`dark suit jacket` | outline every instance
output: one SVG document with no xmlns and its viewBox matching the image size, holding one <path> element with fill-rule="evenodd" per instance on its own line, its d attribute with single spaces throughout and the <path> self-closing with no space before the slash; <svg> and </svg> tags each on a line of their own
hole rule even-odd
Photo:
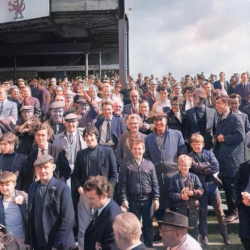
<svg viewBox="0 0 250 250">
<path fill-rule="evenodd" d="M 115 144 L 115 148 L 117 146 L 118 140 L 122 133 L 127 132 L 127 128 L 125 123 L 123 117 L 112 116 L 111 129 L 111 133 L 112 139 Z M 100 131 L 102 125 L 105 119 L 105 118 L 103 115 L 95 124 L 96 128 Z"/>
<path fill-rule="evenodd" d="M 11 172 L 15 174 L 16 174 L 17 178 L 17 182 L 16 187 L 17 190 L 24 190 L 20 187 L 22 187 L 22 173 L 26 167 L 27 161 L 27 157 L 25 155 L 19 154 L 15 152 L 14 160 L 13 160 L 11 168 Z M 0 172 L 2 172 L 3 163 L 3 159 L 4 155 L 2 154 L 0 154 Z"/>
<path fill-rule="evenodd" d="M 247 104 L 247 98 L 250 94 L 250 85 L 248 82 L 246 85 L 244 90 L 243 85 L 242 83 L 238 83 L 240 84 L 236 85 L 235 89 L 235 93 L 240 95 L 242 99 L 241 101 L 241 105 L 240 105 L 239 109 L 242 111 L 245 105 L 246 106 Z"/>
<path fill-rule="evenodd" d="M 75 242 L 73 234 L 72 229 L 74 225 L 74 211 L 72 201 L 70 188 L 64 183 L 52 177 L 48 185 L 45 196 L 43 214 L 42 212 L 43 222 L 44 236 L 48 246 L 53 247 L 60 250 L 69 249 L 75 249 Z M 32 184 L 29 189 L 28 198 L 28 228 L 25 239 L 25 243 L 30 245 L 31 247 L 35 247 L 35 236 L 34 234 L 35 230 L 35 223 L 36 217 L 41 215 L 37 215 L 34 209 L 34 199 L 37 186 L 39 181 Z"/>
<path fill-rule="evenodd" d="M 23 190 L 26 192 L 28 192 L 30 184 L 34 182 L 33 177 L 34 177 L 35 169 L 33 165 L 37 158 L 38 154 L 38 148 L 35 148 L 30 154 L 27 160 L 27 163 L 25 168 L 23 169 L 22 174 L 22 183 L 21 190 Z M 58 155 L 61 150 L 60 150 L 53 145 L 54 144 L 49 143 L 48 148 L 48 153 L 53 157 L 55 162 L 57 161 L 57 159 Z M 60 177 L 60 173 L 59 173 L 56 168 L 56 171 L 54 171 L 54 175 L 57 179 L 58 178 Z M 64 171 L 68 171 L 70 170 L 66 170 Z"/>
<path fill-rule="evenodd" d="M 85 232 L 84 249 L 87 250 L 91 250 L 95 249 L 95 243 L 97 242 L 101 243 L 102 247 L 103 250 L 110 250 L 117 249 L 117 245 L 115 248 L 115 242 L 114 235 L 112 227 L 112 225 L 116 216 L 121 213 L 121 210 L 119 206 L 112 200 L 110 200 L 110 201 L 100 214 L 96 219 L 94 225 L 92 221 L 87 228 Z"/>
<path fill-rule="evenodd" d="M 214 87 L 214 89 L 222 89 L 222 84 L 221 86 L 220 80 L 216 81 L 215 81 L 213 85 Z M 224 81 L 224 87 L 227 92 L 228 92 L 229 86 L 229 82 L 228 81 Z"/>
<path fill-rule="evenodd" d="M 38 99 L 34 97 L 30 96 L 32 97 L 30 97 L 26 100 L 22 100 L 24 101 L 22 102 L 21 106 L 33 106 L 34 108 L 34 115 L 37 117 L 41 116 L 40 115 L 41 110 L 40 105 L 40 103 Z"/>
<path fill-rule="evenodd" d="M 36 87 L 31 87 L 31 93 L 32 97 L 38 98 L 39 92 L 40 92 L 38 88 Z"/>
<path fill-rule="evenodd" d="M 206 107 L 206 130 L 204 135 L 202 135 L 204 138 L 205 147 L 204 148 L 209 150 L 210 149 L 213 147 L 212 140 L 213 139 L 211 134 L 214 134 L 217 122 L 217 113 L 215 109 L 210 108 Z M 187 130 L 186 138 L 184 139 L 189 139 L 192 134 L 201 132 L 199 130 L 199 129 L 196 118 L 196 115 L 195 108 L 192 108 L 186 111 L 187 119 Z"/>
<path fill-rule="evenodd" d="M 156 250 L 152 248 L 147 248 L 142 242 L 141 244 L 131 249 L 132 250 Z"/>
<path fill-rule="evenodd" d="M 39 91 L 38 99 L 40 102 L 42 116 L 43 115 L 48 113 L 51 99 L 51 95 L 49 91 L 45 88 Z"/>
<path fill-rule="evenodd" d="M 116 158 L 112 149 L 108 147 L 100 145 L 98 145 L 98 158 L 97 160 L 98 166 L 96 166 L 98 169 L 99 174 L 105 177 L 110 181 L 114 187 L 116 183 L 118 178 L 117 169 Z M 89 166 L 90 168 L 88 161 L 88 148 L 87 148 L 83 150 L 82 150 L 77 153 L 75 165 L 74 170 L 72 175 L 72 179 L 74 186 L 75 190 L 76 190 L 85 183 L 89 176 L 88 171 Z"/>
<path fill-rule="evenodd" d="M 128 115 L 132 114 L 131 113 L 132 104 L 130 103 L 125 105 L 124 104 L 123 112 L 124 114 Z"/>
</svg>

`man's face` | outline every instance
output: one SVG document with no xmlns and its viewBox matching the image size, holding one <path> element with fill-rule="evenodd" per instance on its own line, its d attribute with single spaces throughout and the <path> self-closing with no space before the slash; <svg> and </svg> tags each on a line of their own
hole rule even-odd
<svg viewBox="0 0 250 250">
<path fill-rule="evenodd" d="M 4 89 L 0 89 L 0 101 L 5 101 L 7 96 L 6 91 L 5 93 Z"/>
<path fill-rule="evenodd" d="M 230 98 L 230 107 L 234 113 L 235 112 L 238 110 L 238 109 L 240 105 L 239 100 L 238 98 L 232 99 L 234 98 Z"/>
<path fill-rule="evenodd" d="M 145 78 L 144 81 L 144 83 L 148 85 L 149 83 L 149 78 Z"/>
<path fill-rule="evenodd" d="M 176 94 L 180 94 L 181 90 L 181 87 L 179 86 L 174 86 L 174 93 Z"/>
<path fill-rule="evenodd" d="M 207 83 L 209 84 L 204 85 L 204 89 L 205 93 L 210 95 L 211 93 L 211 84 Z"/>
<path fill-rule="evenodd" d="M 148 114 L 149 110 L 149 105 L 146 103 L 141 103 L 139 106 L 139 113 L 144 116 L 146 116 Z"/>
<path fill-rule="evenodd" d="M 179 102 L 173 101 L 171 104 L 173 112 L 175 113 L 180 111 L 180 106 L 179 105 L 181 104 L 177 103 Z"/>
<path fill-rule="evenodd" d="M 46 145 L 49 138 L 48 137 L 48 132 L 45 128 L 44 130 L 38 130 L 35 134 L 35 138 L 39 147 L 42 148 L 44 148 Z"/>
<path fill-rule="evenodd" d="M 106 119 L 108 119 L 112 117 L 113 109 L 112 105 L 103 105 L 102 110 L 103 114 Z"/>
<path fill-rule="evenodd" d="M 104 87 L 103 92 L 104 97 L 107 97 L 105 98 L 110 97 L 110 88 L 105 88 Z"/>
<path fill-rule="evenodd" d="M 241 79 L 242 83 L 246 83 L 248 79 L 247 76 L 247 74 L 243 74 L 241 77 Z"/>
<path fill-rule="evenodd" d="M 163 79 L 163 83 L 165 83 L 166 85 L 168 78 L 166 77 L 164 78 Z"/>
<path fill-rule="evenodd" d="M 19 88 L 25 87 L 25 84 L 23 80 L 18 80 L 18 84 Z"/>
<path fill-rule="evenodd" d="M 189 90 L 186 90 L 185 94 L 185 98 L 189 100 L 192 98 L 193 94 L 193 92 Z"/>
<path fill-rule="evenodd" d="M 73 95 L 69 94 L 65 94 L 64 96 L 65 98 L 65 102 L 72 102 L 73 100 Z"/>
<path fill-rule="evenodd" d="M 226 105 L 227 107 L 226 103 L 223 103 L 221 99 L 217 99 L 219 100 L 216 100 L 216 102 L 215 106 L 219 114 L 223 113 L 226 109 Z"/>
<path fill-rule="evenodd" d="M 33 114 L 34 116 L 33 110 L 24 110 L 21 112 L 23 120 L 26 121 L 31 118 L 33 117 Z"/>
<path fill-rule="evenodd" d="M 154 123 L 156 130 L 163 131 L 165 130 L 167 122 L 166 118 L 157 118 L 159 119 L 154 119 Z"/>
<path fill-rule="evenodd" d="M 27 88 L 23 88 L 23 89 L 22 93 L 24 98 L 27 98 L 31 96 L 31 93 L 29 89 Z"/>
<path fill-rule="evenodd" d="M 78 120 L 73 120 L 75 121 L 65 121 L 65 126 L 68 133 L 73 133 L 77 131 L 78 124 Z"/>
<path fill-rule="evenodd" d="M 36 174 L 38 174 L 38 177 L 39 175 L 41 181 L 48 181 L 52 178 L 54 169 L 55 169 L 55 165 L 49 162 L 43 165 L 39 166 L 36 167 Z"/>
<path fill-rule="evenodd" d="M 160 97 L 161 101 L 166 101 L 168 97 L 168 91 L 166 90 L 162 91 L 161 89 L 160 92 Z"/>
<path fill-rule="evenodd" d="M 104 205 L 105 205 L 104 197 L 101 196 L 101 198 L 96 192 L 96 190 L 92 190 L 90 191 L 85 191 L 85 193 L 89 200 L 90 204 L 93 209 L 98 209 L 102 207 Z"/>
<path fill-rule="evenodd" d="M 193 103 L 195 107 L 197 107 L 201 105 L 202 103 L 202 102 L 198 96 L 194 96 L 193 99 Z"/>
<path fill-rule="evenodd" d="M 240 81 L 239 76 L 235 76 L 235 82 L 238 83 Z"/>
<path fill-rule="evenodd" d="M 203 86 L 204 84 L 204 79 L 200 78 L 198 78 L 198 82 L 200 86 Z"/>
<path fill-rule="evenodd" d="M 130 97 L 131 103 L 135 105 L 136 104 L 139 102 L 139 95 L 137 91 L 133 91 L 133 89 L 130 93 Z"/>
<path fill-rule="evenodd" d="M 39 85 L 37 86 L 39 90 L 42 90 L 43 86 L 41 84 L 37 84 Z"/>
<path fill-rule="evenodd" d="M 38 80 L 33 79 L 32 81 L 32 85 L 33 87 L 37 87 L 38 81 Z"/>
<path fill-rule="evenodd" d="M 174 247 L 176 244 L 177 232 L 176 228 L 172 227 L 168 225 L 161 225 L 161 234 L 164 246 L 165 247 Z"/>
<path fill-rule="evenodd" d="M 63 95 L 58 95 L 55 97 L 55 101 L 65 102 L 65 99 Z"/>
<path fill-rule="evenodd" d="M 84 139 L 85 140 L 88 147 L 91 148 L 95 147 L 97 144 L 97 139 L 95 134 L 85 134 Z"/>
<path fill-rule="evenodd" d="M 9 154 L 14 152 L 14 144 L 12 143 L 7 142 L 9 141 L 4 140 L 0 142 L 1 152 L 3 154 Z"/>
<path fill-rule="evenodd" d="M 155 92 L 157 87 L 157 84 L 153 83 L 150 83 L 150 91 Z"/>
<path fill-rule="evenodd" d="M 19 95 L 19 90 L 17 88 L 15 89 L 11 92 L 11 95 L 13 99 L 17 99 Z"/>
<path fill-rule="evenodd" d="M 62 123 L 63 113 L 63 108 L 55 108 L 51 110 L 51 115 L 54 123 Z"/>
<path fill-rule="evenodd" d="M 140 144 L 133 144 L 131 151 L 132 151 L 133 157 L 137 160 L 141 160 L 143 157 L 143 155 L 145 151 L 143 146 L 140 142 Z"/>
<path fill-rule="evenodd" d="M 118 116 L 121 115 L 121 114 L 123 110 L 123 104 L 121 103 L 114 103 L 113 108 L 114 114 Z"/>
<path fill-rule="evenodd" d="M 13 194 L 15 186 L 16 186 L 16 182 L 13 182 L 11 181 L 6 183 L 0 184 L 0 191 L 3 195 L 7 196 L 11 196 Z"/>
<path fill-rule="evenodd" d="M 139 129 L 139 125 L 140 125 L 139 121 L 136 119 L 130 119 L 129 126 L 131 133 L 138 133 Z"/>
<path fill-rule="evenodd" d="M 224 81 L 225 79 L 225 74 L 224 73 L 220 73 L 220 76 L 219 74 L 220 81 Z"/>
</svg>

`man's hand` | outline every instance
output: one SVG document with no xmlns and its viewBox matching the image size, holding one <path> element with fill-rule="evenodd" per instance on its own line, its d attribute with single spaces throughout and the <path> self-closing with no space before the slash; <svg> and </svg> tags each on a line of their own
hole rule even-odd
<svg viewBox="0 0 250 250">
<path fill-rule="evenodd" d="M 194 192 L 192 191 L 188 191 L 186 194 L 189 196 L 193 196 L 194 194 Z"/>
<path fill-rule="evenodd" d="M 182 200 L 189 200 L 189 198 L 187 194 L 186 193 L 182 193 L 180 197 L 181 197 Z"/>
<path fill-rule="evenodd" d="M 245 206 L 250 206 L 250 200 L 248 199 L 243 199 L 242 202 Z"/>
<path fill-rule="evenodd" d="M 79 187 L 78 190 L 79 194 L 84 194 L 84 192 L 83 187 Z"/>
<path fill-rule="evenodd" d="M 223 142 L 224 141 L 224 137 L 221 133 L 217 138 L 217 139 L 219 142 Z"/>
<path fill-rule="evenodd" d="M 154 200 L 153 203 L 154 211 L 157 211 L 159 208 L 159 200 Z"/>
<path fill-rule="evenodd" d="M 129 204 L 127 200 L 125 200 L 122 202 L 122 206 L 127 209 L 129 209 Z"/>
<path fill-rule="evenodd" d="M 95 250 L 101 250 L 102 248 L 102 247 L 101 243 L 97 242 L 96 242 L 95 246 Z"/>
</svg>

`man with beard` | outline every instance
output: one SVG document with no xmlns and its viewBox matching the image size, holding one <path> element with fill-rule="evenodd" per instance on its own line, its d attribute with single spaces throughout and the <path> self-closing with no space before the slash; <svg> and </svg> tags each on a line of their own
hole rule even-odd
<svg viewBox="0 0 250 250">
<path fill-rule="evenodd" d="M 51 115 L 50 124 L 53 130 L 53 135 L 56 135 L 63 132 L 65 129 L 65 127 L 63 123 L 63 116 L 64 108 L 63 110 L 65 103 L 63 102 L 54 102 L 50 105 L 50 109 Z"/>
<path fill-rule="evenodd" d="M 33 151 L 33 147 L 32 147 L 34 140 L 34 135 L 33 130 L 35 122 L 36 124 L 37 119 L 34 115 L 34 110 L 33 106 L 24 106 L 20 109 L 22 117 L 17 121 L 14 131 L 19 138 L 19 147 L 17 148 L 17 152 L 24 155 L 28 155 Z"/>
</svg>

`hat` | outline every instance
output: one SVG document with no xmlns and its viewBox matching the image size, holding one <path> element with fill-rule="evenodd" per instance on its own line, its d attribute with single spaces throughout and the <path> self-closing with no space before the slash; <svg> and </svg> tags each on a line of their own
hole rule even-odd
<svg viewBox="0 0 250 250">
<path fill-rule="evenodd" d="M 50 155 L 43 155 L 37 159 L 34 163 L 33 165 L 34 167 L 43 165 L 51 161 L 53 161 L 54 164 L 54 158 Z"/>
<path fill-rule="evenodd" d="M 22 106 L 20 110 L 21 111 L 29 111 L 27 110 L 32 111 L 34 110 L 34 107 L 32 106 Z"/>
<path fill-rule="evenodd" d="M 155 119 L 166 118 L 167 116 L 167 114 L 163 112 L 156 112 L 153 116 L 154 121 Z"/>
<path fill-rule="evenodd" d="M 84 106 L 88 105 L 87 101 L 85 101 L 87 100 L 83 98 L 79 98 L 77 101 L 78 104 Z"/>
<path fill-rule="evenodd" d="M 75 122 L 73 121 L 78 120 L 78 115 L 71 113 L 69 114 L 67 114 L 64 118 L 64 120 L 67 122 L 71 122 L 71 121 Z"/>
<path fill-rule="evenodd" d="M 60 101 L 56 101 L 56 102 L 51 103 L 50 108 L 51 109 L 63 108 L 65 105 L 65 103 Z"/>
<path fill-rule="evenodd" d="M 205 99 L 207 98 L 207 96 L 205 92 L 202 88 L 195 88 L 193 92 L 193 97 L 197 97 Z"/>
<path fill-rule="evenodd" d="M 58 91 L 63 91 L 63 88 L 59 86 L 57 86 L 56 89 Z"/>
<path fill-rule="evenodd" d="M 71 95 L 75 96 L 77 94 L 75 93 L 69 89 L 67 89 L 65 93 L 65 95 Z"/>
<path fill-rule="evenodd" d="M 163 77 L 164 80 L 164 78 L 168 78 L 167 74 L 166 76 L 165 74 Z"/>
<path fill-rule="evenodd" d="M 178 213 L 170 211 L 164 213 L 163 221 L 157 221 L 160 226 L 163 225 L 168 225 L 180 227 L 189 229 L 193 229 L 194 227 L 188 225 L 188 217 Z"/>
</svg>

